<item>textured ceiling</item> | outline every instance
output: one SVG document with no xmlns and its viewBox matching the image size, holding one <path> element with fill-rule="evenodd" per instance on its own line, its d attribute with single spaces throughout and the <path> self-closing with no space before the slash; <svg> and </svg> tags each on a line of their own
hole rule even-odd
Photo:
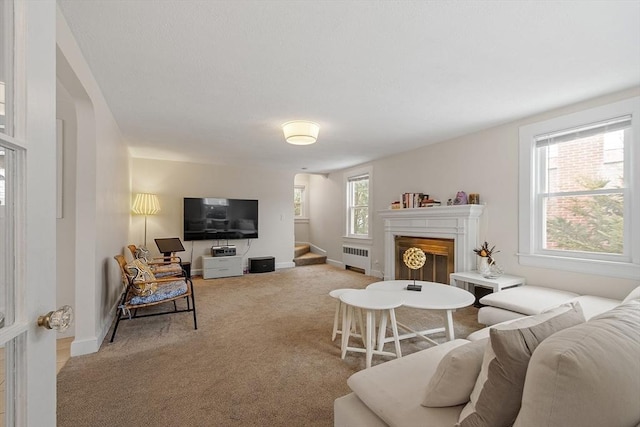
<svg viewBox="0 0 640 427">
<path fill-rule="evenodd" d="M 60 7 L 126 139 L 133 156 L 223 164 L 230 163 L 312 172 L 329 172 L 500 124 L 522 117 L 640 84 L 640 1 L 239 1 L 57 0 Z M 284 141 L 280 124 L 293 119 L 309 119 L 322 125 L 318 142 L 310 146 L 291 146 Z"/>
</svg>

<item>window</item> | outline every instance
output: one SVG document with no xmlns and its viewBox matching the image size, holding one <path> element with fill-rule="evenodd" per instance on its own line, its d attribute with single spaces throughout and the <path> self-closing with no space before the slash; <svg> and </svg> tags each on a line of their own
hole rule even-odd
<svg viewBox="0 0 640 427">
<path fill-rule="evenodd" d="M 296 185 L 294 188 L 294 217 L 304 217 L 305 215 L 304 202 L 305 204 L 305 186 L 300 185 Z"/>
<path fill-rule="evenodd" d="M 371 174 L 370 169 L 365 172 L 361 171 L 350 174 L 347 177 L 347 234 L 348 237 L 355 237 L 368 238 L 370 234 L 369 230 L 370 206 L 370 193 L 369 193 Z"/>
<path fill-rule="evenodd" d="M 640 97 L 522 127 L 520 131 L 520 262 L 526 265 L 629 278 L 639 277 L 640 272 L 640 210 L 637 180 L 639 173 L 638 161 L 631 161 L 640 154 L 639 143 Z"/>
</svg>

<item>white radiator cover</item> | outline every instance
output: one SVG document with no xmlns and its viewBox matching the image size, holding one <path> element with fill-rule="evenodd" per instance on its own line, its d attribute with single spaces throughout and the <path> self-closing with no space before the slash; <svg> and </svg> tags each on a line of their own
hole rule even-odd
<svg viewBox="0 0 640 427">
<path fill-rule="evenodd" d="M 345 268 L 349 266 L 363 269 L 366 275 L 370 275 L 371 263 L 371 252 L 370 248 L 366 247 L 350 245 L 342 245 L 342 258 Z"/>
</svg>

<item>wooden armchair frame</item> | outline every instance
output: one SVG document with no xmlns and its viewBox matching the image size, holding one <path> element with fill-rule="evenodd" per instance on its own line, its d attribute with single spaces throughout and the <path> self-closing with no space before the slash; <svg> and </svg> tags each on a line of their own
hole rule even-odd
<svg viewBox="0 0 640 427">
<path fill-rule="evenodd" d="M 136 295 L 133 290 L 133 281 L 126 272 L 126 262 L 123 255 L 116 255 L 115 258 L 119 266 L 121 271 L 124 289 L 117 309 L 116 318 L 116 323 L 110 341 L 113 343 L 120 321 L 125 320 L 169 314 L 188 312 L 193 312 L 194 329 L 197 330 L 197 322 L 195 298 L 193 284 L 190 278 L 186 277 L 175 277 L 157 278 L 151 282 L 157 283 L 160 288 L 164 284 L 180 281 L 186 282 L 186 292 L 178 295 L 151 302 L 136 304 L 131 303 L 131 299 Z M 163 304 L 173 302 L 173 310 L 139 314 L 137 309 Z M 185 298 L 187 307 L 184 309 L 178 309 L 176 301 Z"/>
<path fill-rule="evenodd" d="M 154 257 L 147 259 L 146 263 L 149 265 L 154 273 L 156 273 L 155 269 L 160 269 L 164 266 L 168 266 L 174 264 L 178 265 L 181 273 L 173 272 L 169 274 L 160 277 L 176 276 L 178 275 L 186 277 L 187 275 L 182 265 L 181 257 L 173 255 L 170 256 L 166 256 Z M 127 246 L 127 247 L 135 259 L 138 247 L 132 244 Z"/>
</svg>

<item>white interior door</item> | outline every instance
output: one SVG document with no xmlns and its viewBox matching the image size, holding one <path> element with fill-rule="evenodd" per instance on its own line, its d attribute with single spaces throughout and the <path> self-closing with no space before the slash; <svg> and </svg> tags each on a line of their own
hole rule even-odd
<svg viewBox="0 0 640 427">
<path fill-rule="evenodd" d="M 2 400 L 4 404 L 2 424 L 8 426 L 55 426 L 56 385 L 55 380 L 55 334 L 37 326 L 38 316 L 55 309 L 55 221 L 56 215 L 55 192 L 55 5 L 55 1 L 0 0 L 0 134 L 0 247 L 0 348 L 2 352 Z"/>
</svg>

